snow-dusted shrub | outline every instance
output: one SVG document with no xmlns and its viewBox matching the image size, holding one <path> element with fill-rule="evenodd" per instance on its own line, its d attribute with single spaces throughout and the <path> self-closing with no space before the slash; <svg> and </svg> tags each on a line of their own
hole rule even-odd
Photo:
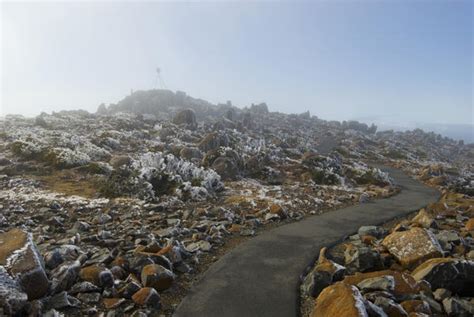
<svg viewBox="0 0 474 317">
<path fill-rule="evenodd" d="M 220 177 L 216 172 L 210 169 L 206 169 L 197 166 L 191 162 L 178 158 L 171 154 L 164 154 L 160 152 L 154 153 L 149 152 L 144 154 L 132 163 L 132 167 L 140 171 L 140 177 L 146 180 L 151 180 L 157 172 L 168 175 L 170 181 L 174 181 L 178 183 L 189 182 L 197 180 L 200 180 L 200 185 L 210 192 L 221 190 L 223 187 Z"/>
<path fill-rule="evenodd" d="M 16 142 L 11 143 L 10 148 L 13 153 L 18 156 L 29 159 L 35 158 L 40 156 L 44 150 L 43 147 L 33 142 L 26 141 L 20 140 L 14 141 Z"/>
<path fill-rule="evenodd" d="M 72 150 L 68 148 L 51 148 L 44 156 L 44 160 L 52 165 L 60 167 L 73 167 L 86 165 L 90 163 L 91 159 L 87 154 L 80 152 L 76 150 Z"/>
</svg>

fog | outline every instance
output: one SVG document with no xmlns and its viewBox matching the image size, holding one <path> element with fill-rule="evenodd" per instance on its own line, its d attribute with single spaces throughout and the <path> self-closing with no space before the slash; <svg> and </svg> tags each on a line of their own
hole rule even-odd
<svg viewBox="0 0 474 317">
<path fill-rule="evenodd" d="M 237 106 L 243 107 L 255 102 L 265 101 L 273 111 L 301 113 L 307 110 L 321 118 L 341 120 L 354 119 L 403 127 L 412 123 L 473 125 L 472 40 L 472 1 L 411 2 L 325 1 L 309 3 L 227 3 L 223 2 L 161 3 L 157 2 L 131 3 L 104 2 L 1 4 L 2 37 L 1 42 L 1 114 L 16 113 L 30 116 L 38 113 L 80 108 L 93 112 L 100 103 L 115 103 L 134 90 L 161 88 L 186 91 L 189 95 L 215 103 L 230 100 Z M 156 67 L 161 68 L 162 82 L 157 81 Z"/>
</svg>

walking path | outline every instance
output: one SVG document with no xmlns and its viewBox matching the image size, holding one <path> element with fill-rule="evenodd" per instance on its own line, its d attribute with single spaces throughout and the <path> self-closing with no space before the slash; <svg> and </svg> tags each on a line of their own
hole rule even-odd
<svg viewBox="0 0 474 317">
<path fill-rule="evenodd" d="M 328 212 L 322 215 L 309 217 L 301 221 L 281 226 L 266 232 L 241 244 L 214 263 L 193 286 L 175 312 L 175 317 L 250 317 L 279 316 L 290 317 L 299 315 L 299 277 L 308 265 L 312 263 L 322 247 L 335 244 L 346 236 L 355 233 L 361 225 L 379 225 L 396 217 L 403 216 L 438 200 L 440 194 L 434 189 L 430 188 L 411 178 L 399 170 L 391 168 L 385 168 L 402 189 L 400 193 L 392 197 Z"/>
</svg>

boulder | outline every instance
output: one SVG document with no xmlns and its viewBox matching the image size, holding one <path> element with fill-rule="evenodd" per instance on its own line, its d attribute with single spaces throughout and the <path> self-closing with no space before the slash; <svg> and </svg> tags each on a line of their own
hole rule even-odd
<svg viewBox="0 0 474 317">
<path fill-rule="evenodd" d="M 191 243 L 186 246 L 185 249 L 190 252 L 195 252 L 199 250 L 207 252 L 211 250 L 212 246 L 211 243 L 205 240 L 199 240 L 201 241 L 193 242 Z"/>
<path fill-rule="evenodd" d="M 468 231 L 474 231 L 474 218 L 470 218 L 466 223 L 465 225 L 465 229 Z"/>
<path fill-rule="evenodd" d="M 384 297 L 377 297 L 374 303 L 376 305 L 382 308 L 383 310 L 388 316 L 393 317 L 408 317 L 408 314 L 401 305 L 397 303 L 392 299 Z"/>
<path fill-rule="evenodd" d="M 181 158 L 188 160 L 196 159 L 201 160 L 203 156 L 203 155 L 200 150 L 194 147 L 184 147 L 180 150 L 179 154 Z"/>
<path fill-rule="evenodd" d="M 313 297 L 317 297 L 321 292 L 325 288 L 334 282 L 342 279 L 345 272 L 345 268 L 330 260 L 325 257 L 326 248 L 322 248 L 319 256 L 318 263 L 310 273 L 306 277 L 303 282 L 301 286 L 303 292 Z"/>
<path fill-rule="evenodd" d="M 144 266 L 141 273 L 141 278 L 142 284 L 146 287 L 151 287 L 159 291 L 165 290 L 169 288 L 173 284 L 175 277 L 173 273 L 160 265 L 154 264 Z"/>
<path fill-rule="evenodd" d="M 471 285 L 474 285 L 474 261 L 454 259 L 455 258 L 434 258 L 426 261 L 420 265 L 412 272 L 412 276 L 418 281 L 425 280 L 429 282 L 433 289 L 443 288 L 451 291 L 456 294 L 468 296 L 474 296 L 474 290 Z"/>
<path fill-rule="evenodd" d="M 25 313 L 25 309 L 27 304 L 28 296 L 21 288 L 17 281 L 10 276 L 1 265 L 0 267 L 0 312 L 4 313 L 6 316 L 21 315 Z"/>
<path fill-rule="evenodd" d="M 434 218 L 423 208 L 418 212 L 418 214 L 412 219 L 412 223 L 415 223 L 419 225 L 424 228 L 429 228 L 436 227 L 436 223 Z"/>
<path fill-rule="evenodd" d="M 355 272 L 364 272 L 382 268 L 383 266 L 382 260 L 379 253 L 371 248 L 366 246 L 357 246 L 349 242 L 346 246 L 344 254 L 345 260 L 345 265 L 348 271 L 352 273 Z"/>
<path fill-rule="evenodd" d="M 207 135 L 202 139 L 198 145 L 198 147 L 201 151 L 206 152 L 211 151 L 209 150 L 214 150 L 222 146 L 225 147 L 229 145 L 229 141 L 228 137 L 224 134 L 220 134 L 216 132 L 212 132 Z"/>
<path fill-rule="evenodd" d="M 20 229 L 13 229 L 4 233 L 0 233 L 0 266 L 4 267 L 8 274 L 18 281 L 20 286 L 28 296 L 29 300 L 37 299 L 42 297 L 47 293 L 49 286 L 49 281 L 44 268 L 44 262 L 34 243 L 30 234 Z"/>
<path fill-rule="evenodd" d="M 452 293 L 447 289 L 442 288 L 438 288 L 433 292 L 433 296 L 436 300 L 441 302 L 446 298 L 450 297 Z"/>
<path fill-rule="evenodd" d="M 238 164 L 236 161 L 231 158 L 227 157 L 217 157 L 212 164 L 211 168 L 217 172 L 221 177 L 224 180 L 235 180 L 239 173 L 239 169 Z"/>
<path fill-rule="evenodd" d="M 442 301 L 444 309 L 447 315 L 449 316 L 466 317 L 470 317 L 474 315 L 474 304 L 471 302 L 464 299 L 462 299 L 454 297 L 451 297 L 447 298 Z"/>
<path fill-rule="evenodd" d="M 197 126 L 197 124 L 195 112 L 191 109 L 186 109 L 179 112 L 175 115 L 173 119 L 173 123 L 179 125 L 184 125 L 189 128 L 194 130 Z"/>
<path fill-rule="evenodd" d="M 430 315 L 432 314 L 429 304 L 422 300 L 419 300 L 414 299 L 410 300 L 406 300 L 400 303 L 400 304 L 404 309 L 407 313 L 422 313 Z"/>
<path fill-rule="evenodd" d="M 70 289 L 75 283 L 79 275 L 80 267 L 81 265 L 79 261 L 73 261 L 67 262 L 62 264 L 56 268 L 50 273 L 51 281 L 52 281 L 51 286 L 51 292 L 56 293 L 62 291 L 66 291 Z"/>
<path fill-rule="evenodd" d="M 342 282 L 338 282 L 325 288 L 320 294 L 316 300 L 316 304 L 311 317 L 317 317 L 321 316 L 330 317 L 338 317 L 342 316 L 349 317 L 364 317 L 368 315 L 364 304 L 364 299 L 357 288 L 354 286 L 346 284 Z"/>
<path fill-rule="evenodd" d="M 393 277 L 394 281 L 394 287 L 393 294 L 397 295 L 397 296 L 410 294 L 414 294 L 418 293 L 420 289 L 415 279 L 408 274 L 401 272 L 390 270 L 383 270 L 379 271 L 364 273 L 357 273 L 353 275 L 346 276 L 343 281 L 347 284 L 356 285 L 367 279 L 377 277 L 385 276 L 389 276 Z"/>
<path fill-rule="evenodd" d="M 409 230 L 398 232 L 393 232 L 382 241 L 382 245 L 387 248 L 390 253 L 395 257 L 402 266 L 407 267 L 413 267 L 428 259 L 438 257 L 442 255 L 442 249 L 435 237 L 431 232 L 423 228 L 414 227 Z"/>
<path fill-rule="evenodd" d="M 394 290 L 395 286 L 395 280 L 393 276 L 389 275 L 385 275 L 381 276 L 369 278 L 368 278 L 358 283 L 357 286 L 361 291 L 368 292 L 378 290 L 384 291 L 391 292 Z"/>
<path fill-rule="evenodd" d="M 114 278 L 112 273 L 107 269 L 103 267 L 96 265 L 92 265 L 83 268 L 80 270 L 79 275 L 82 280 L 90 282 L 98 286 L 104 287 L 108 287 L 112 286 L 114 282 Z"/>
<path fill-rule="evenodd" d="M 363 226 L 358 229 L 358 235 L 361 236 L 371 236 L 375 237 L 379 239 L 385 236 L 387 232 L 383 227 L 375 226 Z"/>
<path fill-rule="evenodd" d="M 68 295 L 67 292 L 63 291 L 47 299 L 47 305 L 46 305 L 48 309 L 63 309 L 68 308 L 79 307 L 81 303 L 80 302 L 79 300 L 74 297 Z"/>
</svg>

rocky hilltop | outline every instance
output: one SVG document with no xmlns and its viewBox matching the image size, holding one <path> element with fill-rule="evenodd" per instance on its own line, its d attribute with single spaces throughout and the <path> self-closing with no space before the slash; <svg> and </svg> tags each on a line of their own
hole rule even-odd
<svg viewBox="0 0 474 317">
<path fill-rule="evenodd" d="M 344 205 L 361 203 L 395 194 L 398 189 L 388 174 L 377 168 L 377 163 L 396 166 L 440 189 L 468 197 L 474 194 L 473 171 L 474 146 L 419 130 L 405 132 L 377 131 L 377 127 L 355 122 L 325 121 L 307 113 L 287 114 L 271 112 L 265 102 L 241 109 L 229 103 L 214 105 L 179 92 L 153 90 L 135 92 L 113 105 L 101 105 L 95 114 L 82 111 L 65 111 L 28 118 L 11 115 L 1 119 L 0 134 L 0 305 L 7 315 L 80 316 L 102 314 L 109 316 L 170 315 L 196 275 L 228 247 L 267 228 L 331 210 Z"/>
</svg>

